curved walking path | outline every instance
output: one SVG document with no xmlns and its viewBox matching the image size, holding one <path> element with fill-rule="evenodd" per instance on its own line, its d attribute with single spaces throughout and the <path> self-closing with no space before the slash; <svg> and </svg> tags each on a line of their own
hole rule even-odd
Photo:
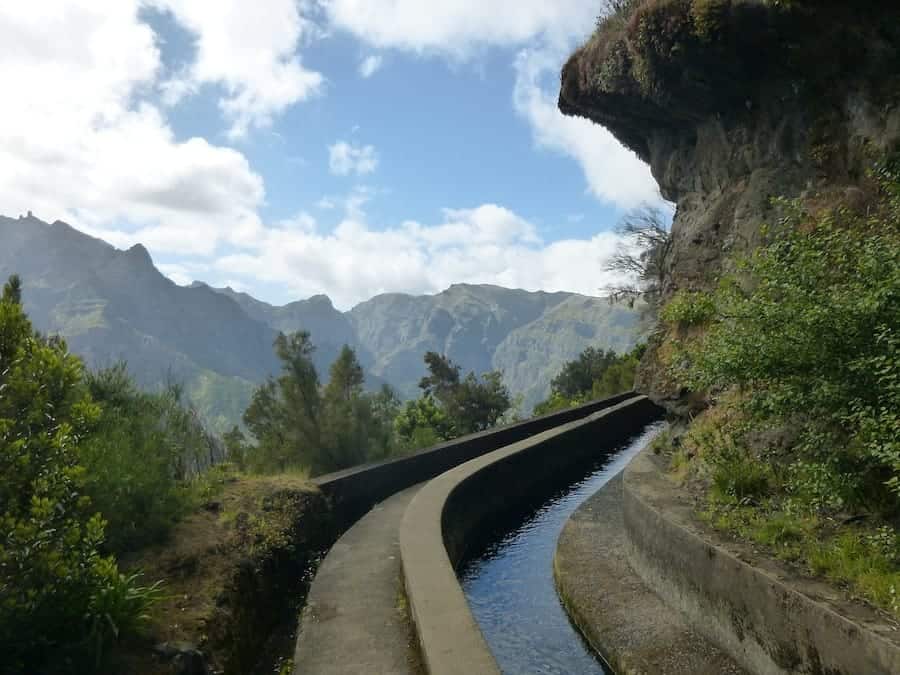
<svg viewBox="0 0 900 675">
<path fill-rule="evenodd" d="M 422 672 L 415 638 L 408 621 L 402 582 L 399 548 L 399 525 L 407 506 L 421 486 L 417 485 L 396 494 L 376 506 L 344 534 L 333 546 L 321 564 L 310 589 L 302 615 L 294 661 L 294 675 L 374 675 L 385 674 L 412 675 Z"/>
<path fill-rule="evenodd" d="M 625 548 L 630 545 L 625 531 L 622 507 L 622 478 L 621 473 L 578 508 L 567 523 L 560 536 L 554 561 L 554 573 L 560 596 L 569 614 L 593 648 L 603 655 L 618 675 L 738 675 L 745 672 L 728 656 L 690 628 L 678 612 L 670 608 L 640 580 L 627 561 Z"/>
</svg>

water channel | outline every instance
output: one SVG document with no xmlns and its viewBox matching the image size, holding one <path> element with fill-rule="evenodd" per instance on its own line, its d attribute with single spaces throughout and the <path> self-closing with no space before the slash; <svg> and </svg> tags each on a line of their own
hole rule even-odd
<svg viewBox="0 0 900 675">
<path fill-rule="evenodd" d="M 578 506 L 624 468 L 628 461 L 662 430 L 666 424 L 659 422 L 650 425 L 637 435 L 617 447 L 601 453 L 594 462 L 569 475 L 551 492 L 536 496 L 536 500 L 492 527 L 460 569 L 459 578 L 472 610 L 503 673 L 514 675 L 529 673 L 552 675 L 611 674 L 570 622 L 555 590 L 552 562 L 559 535 L 566 521 Z"/>
</svg>

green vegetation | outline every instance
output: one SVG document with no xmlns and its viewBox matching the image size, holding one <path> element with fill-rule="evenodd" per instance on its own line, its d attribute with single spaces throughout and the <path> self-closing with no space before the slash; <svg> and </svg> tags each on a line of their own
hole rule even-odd
<svg viewBox="0 0 900 675">
<path fill-rule="evenodd" d="M 363 391 L 363 371 L 352 349 L 345 346 L 331 367 L 328 385 L 322 387 L 312 359 L 314 349 L 308 332 L 299 332 L 288 336 L 280 333 L 275 343 L 276 352 L 282 364 L 282 376 L 270 379 L 257 389 L 244 415 L 244 422 L 257 442 L 250 446 L 243 445 L 235 429 L 229 435 L 228 442 L 239 449 L 236 454 L 249 469 L 256 471 L 283 471 L 293 467 L 308 468 L 314 475 L 348 467 L 390 454 L 395 395 L 387 389 L 374 395 Z"/>
<path fill-rule="evenodd" d="M 307 332 L 278 336 L 274 347 L 284 370 L 279 378 L 271 378 L 256 391 L 243 419 L 257 443 L 249 445 L 236 427 L 225 438 L 230 456 L 254 471 L 283 471 L 293 467 L 308 469 L 313 474 L 321 474 L 406 452 L 494 426 L 511 406 L 510 396 L 498 372 L 488 373 L 479 378 L 472 372 L 462 378 L 460 367 L 442 355 L 429 351 L 424 358 L 430 374 L 419 383 L 424 396 L 403 406 L 396 394 L 388 385 L 375 394 L 363 391 L 364 373 L 353 350 L 345 345 L 330 369 L 328 383 L 322 387 L 312 359 L 314 348 Z"/>
<path fill-rule="evenodd" d="M 639 345 L 628 354 L 620 355 L 611 350 L 604 351 L 590 347 L 581 353 L 578 358 L 567 363 L 559 374 L 551 381 L 551 396 L 534 408 L 534 415 L 541 415 L 569 408 L 591 401 L 628 391 L 633 388 L 636 368 L 645 349 L 645 345 Z"/>
<path fill-rule="evenodd" d="M 427 352 L 424 358 L 429 374 L 421 380 L 419 387 L 425 392 L 419 399 L 407 403 L 395 420 L 395 428 L 402 448 L 411 450 L 460 436 L 485 430 L 495 426 L 512 406 L 510 395 L 498 371 L 489 372 L 478 378 L 472 371 L 463 378 L 460 367 L 444 356 L 433 352 Z"/>
<path fill-rule="evenodd" d="M 679 291 L 665 304 L 660 313 L 660 317 L 664 322 L 684 326 L 691 326 L 704 324 L 714 317 L 716 307 L 711 294 L 693 291 Z"/>
<path fill-rule="evenodd" d="M 900 203 L 900 165 L 883 165 L 873 173 L 868 204 L 855 210 L 839 205 L 808 212 L 799 201 L 780 203 L 786 215 L 769 243 L 741 262 L 736 272 L 722 280 L 713 294 L 679 293 L 661 314 L 680 338 L 670 362 L 674 376 L 692 388 L 709 392 L 715 406 L 701 415 L 676 443 L 679 456 L 690 460 L 686 478 L 707 486 L 706 513 L 712 523 L 773 548 L 780 555 L 805 565 L 812 571 L 849 585 L 855 592 L 900 616 L 896 595 L 900 585 L 900 537 L 895 525 L 900 514 Z M 684 334 L 683 326 L 704 324 L 703 333 Z"/>
<path fill-rule="evenodd" d="M 46 665 L 57 672 L 84 672 L 98 666 L 112 640 L 137 628 L 158 593 L 157 586 L 140 586 L 138 576 L 121 574 L 113 557 L 102 554 L 107 524 L 91 503 L 81 453 L 104 414 L 85 386 L 81 361 L 68 353 L 64 341 L 36 334 L 21 307 L 21 283 L 14 275 L 4 288 L 0 306 L 0 501 L 3 505 L 0 526 L 5 535 L 0 543 L 0 648 L 10 672 L 34 671 Z"/>
<path fill-rule="evenodd" d="M 223 452 L 216 440 L 208 434 L 192 411 L 184 407 L 180 388 L 173 384 L 157 394 L 137 390 L 123 363 L 109 369 L 85 375 L 85 383 L 92 400 L 100 406 L 101 412 L 90 434 L 82 442 L 79 455 L 85 470 L 85 491 L 108 525 L 105 549 L 118 553 L 131 550 L 163 539 L 173 524 L 193 505 L 196 483 L 193 479 L 205 468 L 222 459 Z"/>
</svg>

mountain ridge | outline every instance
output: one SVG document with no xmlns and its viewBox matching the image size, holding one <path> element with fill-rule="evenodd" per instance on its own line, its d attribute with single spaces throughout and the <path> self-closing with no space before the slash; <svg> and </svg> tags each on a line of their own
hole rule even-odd
<svg viewBox="0 0 900 675">
<path fill-rule="evenodd" d="M 276 333 L 308 330 L 317 349 L 313 359 L 321 377 L 326 380 L 328 367 L 345 343 L 356 349 L 371 389 L 390 382 L 405 398 L 416 396 L 418 379 L 424 374 L 423 354 L 427 351 L 443 352 L 467 371 L 502 370 L 513 395 L 521 395 L 525 412 L 548 393 L 549 381 L 564 363 L 589 345 L 626 351 L 636 342 L 639 329 L 637 312 L 604 299 L 564 292 L 528 291 L 487 284 L 457 283 L 436 294 L 382 293 L 343 312 L 335 308 L 329 296 L 318 295 L 277 306 L 231 288 L 217 288 L 200 281 L 181 287 L 160 273 L 143 244 L 122 251 L 61 221 L 50 224 L 31 215 L 17 219 L 0 216 L 0 277 L 18 273 L 23 279 L 25 306 L 39 331 L 63 335 L 74 352 L 83 356 L 90 367 L 102 367 L 124 359 L 142 387 L 153 387 L 170 380 L 181 381 L 202 414 L 219 430 L 237 422 L 255 386 L 279 368 L 271 347 Z"/>
</svg>

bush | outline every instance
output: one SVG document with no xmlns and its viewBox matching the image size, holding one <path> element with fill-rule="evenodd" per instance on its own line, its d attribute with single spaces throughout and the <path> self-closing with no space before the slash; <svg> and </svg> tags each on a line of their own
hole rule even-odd
<svg viewBox="0 0 900 675">
<path fill-rule="evenodd" d="M 708 293 L 692 291 L 679 291 L 667 303 L 663 308 L 660 315 L 664 322 L 684 326 L 693 326 L 705 324 L 714 317 L 716 306 L 712 295 Z"/>
<path fill-rule="evenodd" d="M 146 393 L 138 390 L 122 363 L 111 368 L 86 375 L 87 388 L 94 400 L 102 406 L 102 412 L 92 432 L 81 445 L 80 458 L 87 471 L 85 488 L 94 506 L 108 523 L 106 548 L 117 553 L 135 549 L 162 540 L 191 504 L 191 482 L 199 466 L 210 462 L 213 442 L 194 415 L 183 407 L 179 387 L 170 386 L 160 393 Z"/>
<path fill-rule="evenodd" d="M 745 408 L 758 424 L 789 424 L 800 433 L 794 448 L 798 459 L 833 473 L 855 476 L 858 482 L 841 495 L 850 508 L 872 508 L 887 516 L 900 510 L 900 266 L 900 174 L 883 167 L 878 173 L 879 197 L 865 214 L 839 208 L 811 215 L 797 203 L 784 203 L 787 215 L 775 240 L 741 263 L 738 277 L 727 278 L 710 301 L 716 317 L 705 337 L 686 348 L 687 364 L 680 376 L 696 389 L 720 390 L 736 386 L 745 393 Z"/>
<path fill-rule="evenodd" d="M 533 415 L 541 415 L 567 409 L 595 400 L 605 398 L 633 389 L 636 368 L 647 346 L 639 344 L 628 354 L 619 355 L 612 351 L 588 347 L 574 360 L 566 363 L 561 371 L 551 382 L 551 393 L 548 398 L 535 406 Z"/>
<path fill-rule="evenodd" d="M 79 359 L 69 354 L 63 340 L 43 338 L 34 332 L 20 305 L 21 295 L 18 278 L 12 277 L 0 300 L 0 502 L 3 506 L 0 527 L 4 535 L 0 542 L 0 648 L 8 673 L 37 672 L 50 662 L 55 672 L 88 672 L 99 662 L 110 636 L 135 627 L 153 595 L 140 591 L 132 577 L 122 577 L 113 559 L 100 554 L 106 525 L 85 493 L 85 471 L 78 461 L 81 444 L 101 413 L 82 385 L 83 367 Z M 111 602 L 110 589 L 135 601 L 127 603 Z"/>
</svg>

